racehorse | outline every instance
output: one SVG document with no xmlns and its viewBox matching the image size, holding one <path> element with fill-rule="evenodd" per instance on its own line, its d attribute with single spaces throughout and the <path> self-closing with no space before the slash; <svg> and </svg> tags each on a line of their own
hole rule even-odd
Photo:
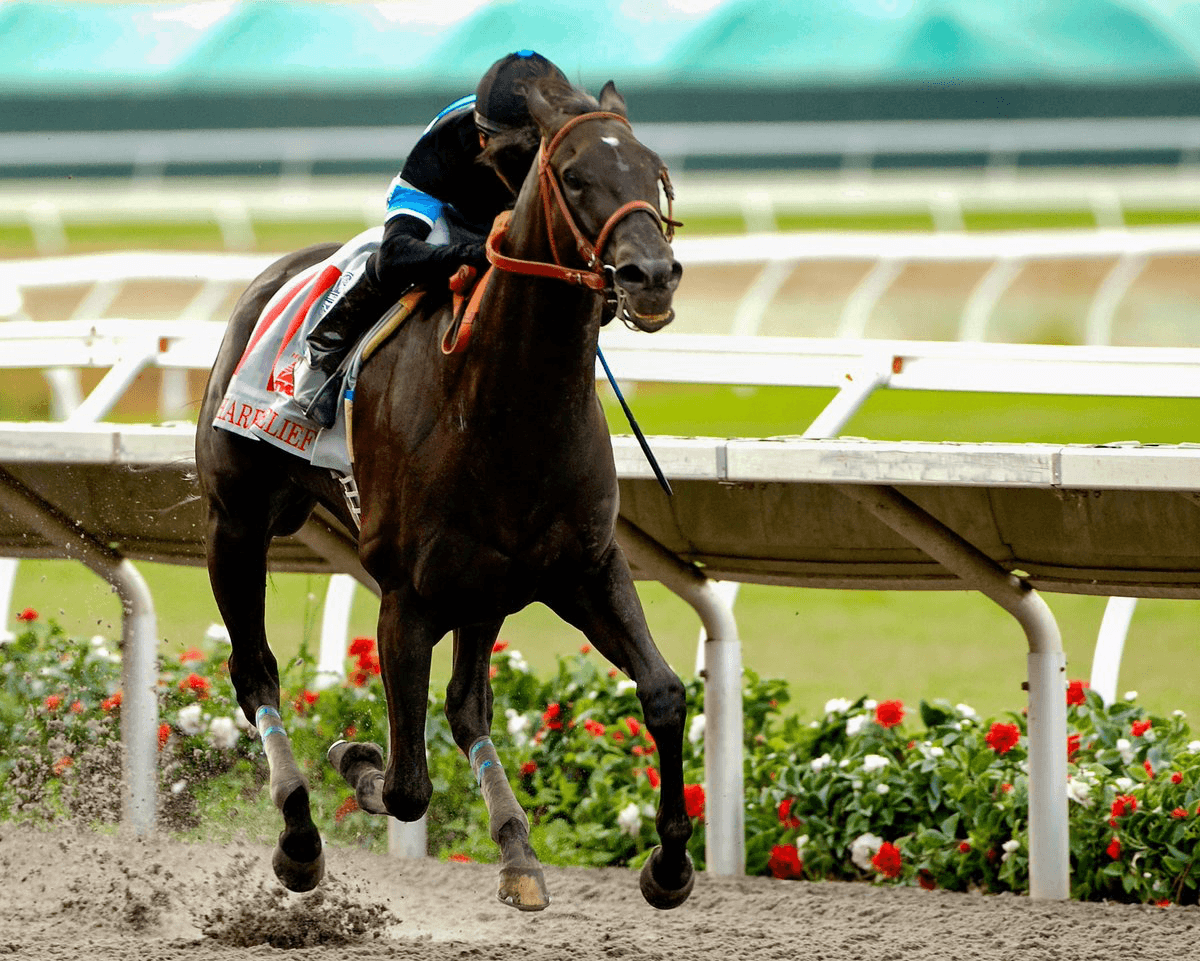
<svg viewBox="0 0 1200 961">
<path fill-rule="evenodd" d="M 549 904 L 541 867 L 529 841 L 529 827 L 489 739 L 493 714 L 488 660 L 505 617 L 538 600 L 583 632 L 594 647 L 635 682 L 645 721 L 660 751 L 661 793 L 656 822 L 660 842 L 640 873 L 642 895 L 657 908 L 673 908 L 687 899 L 695 878 L 686 845 L 693 830 L 683 801 L 684 688 L 651 639 L 626 559 L 615 539 L 618 488 L 608 428 L 594 387 L 599 328 L 614 313 L 639 330 L 654 332 L 673 320 L 671 301 L 682 272 L 669 243 L 675 221 L 661 212 L 660 189 L 673 196 L 663 161 L 632 135 L 624 100 L 610 81 L 597 99 L 569 85 L 541 82 L 529 92 L 529 107 L 541 137 L 539 155 L 520 188 L 507 225 L 499 217 L 487 244 L 494 275 L 483 291 L 467 350 L 445 352 L 456 320 L 445 297 L 429 297 L 363 367 L 356 383 L 350 437 L 361 504 L 358 556 L 382 590 L 377 641 L 391 737 L 387 758 L 376 744 L 337 742 L 328 758 L 353 788 L 361 809 L 411 822 L 423 816 L 432 795 L 423 738 L 432 647 L 453 632 L 453 664 L 445 708 L 454 738 L 471 762 L 488 808 L 490 834 L 501 850 L 499 899 L 525 911 Z M 285 823 L 272 859 L 275 874 L 290 891 L 311 890 L 323 875 L 322 841 L 310 813 L 307 787 L 281 721 L 278 668 L 264 632 L 264 596 L 269 542 L 298 531 L 318 502 L 355 531 L 342 486 L 330 472 L 259 441 L 209 428 L 263 306 L 286 281 L 333 252 L 327 244 L 286 255 L 253 281 L 236 306 L 205 391 L 195 452 L 207 525 L 207 556 L 211 585 L 233 646 L 228 665 L 240 708 L 262 735 L 273 800 Z"/>
</svg>

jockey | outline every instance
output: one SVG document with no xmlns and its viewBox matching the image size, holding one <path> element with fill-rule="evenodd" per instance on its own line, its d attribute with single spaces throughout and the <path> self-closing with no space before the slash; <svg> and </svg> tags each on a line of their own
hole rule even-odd
<svg viewBox="0 0 1200 961">
<path fill-rule="evenodd" d="M 308 336 L 302 367 L 297 371 L 295 399 L 309 418 L 325 428 L 333 424 L 342 378 L 332 376 L 360 336 L 413 284 L 443 284 L 463 264 L 487 267 L 483 242 L 497 214 L 510 207 L 533 161 L 539 139 L 526 105 L 526 84 L 546 75 L 567 79 L 553 63 L 531 50 L 522 50 L 498 60 L 483 76 L 474 95 L 464 96 L 441 111 L 427 127 L 389 188 L 382 242 L 356 281 L 333 298 Z M 480 163 L 480 157 L 492 138 L 505 136 L 506 150 L 494 154 L 495 167 Z"/>
</svg>

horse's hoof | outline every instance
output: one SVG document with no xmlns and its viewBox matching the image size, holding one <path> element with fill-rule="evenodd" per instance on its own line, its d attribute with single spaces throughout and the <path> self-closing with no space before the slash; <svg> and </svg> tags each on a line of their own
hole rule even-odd
<svg viewBox="0 0 1200 961">
<path fill-rule="evenodd" d="M 645 899 L 652 907 L 663 910 L 673 909 L 687 900 L 694 886 L 695 874 L 691 856 L 685 851 L 686 865 L 686 874 L 679 887 L 672 889 L 664 888 L 655 877 L 655 871 L 661 867 L 662 857 L 661 846 L 655 848 L 643 866 L 640 877 L 640 888 Z"/>
<path fill-rule="evenodd" d="M 363 764 L 379 769 L 384 768 L 384 757 L 382 749 L 376 744 L 369 742 L 349 742 L 345 740 L 339 740 L 330 747 L 327 753 L 327 757 L 330 763 L 352 788 L 356 783 L 348 778 L 353 774 L 357 780 L 355 768 Z"/>
<path fill-rule="evenodd" d="M 278 845 L 273 853 L 272 866 L 276 877 L 287 890 L 297 893 L 312 891 L 321 882 L 324 872 L 324 854 L 323 849 L 313 861 L 300 862 L 293 859 L 284 852 Z"/>
<path fill-rule="evenodd" d="M 542 868 L 501 868 L 498 897 L 501 902 L 523 911 L 543 911 L 550 903 Z"/>
</svg>

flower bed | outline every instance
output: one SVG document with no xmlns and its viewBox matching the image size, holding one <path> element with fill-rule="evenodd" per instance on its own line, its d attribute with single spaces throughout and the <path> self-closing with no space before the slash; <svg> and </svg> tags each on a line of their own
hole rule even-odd
<svg viewBox="0 0 1200 961">
<path fill-rule="evenodd" d="M 984 720 L 967 706 L 934 701 L 913 709 L 896 700 L 830 700 L 816 721 L 785 714 L 786 685 L 747 673 L 744 684 L 747 870 L 783 878 L 859 880 L 989 892 L 1028 890 L 1026 727 L 1022 713 Z M 659 780 L 656 744 L 643 724 L 633 685 L 588 648 L 560 660 L 555 677 L 541 679 L 530 673 L 519 653 L 499 641 L 493 655 L 494 739 L 513 786 L 530 816 L 535 847 L 549 864 L 638 865 L 657 842 L 653 824 Z M 1076 898 L 1196 904 L 1200 885 L 1200 740 L 1192 739 L 1182 712 L 1167 717 L 1147 716 L 1132 693 L 1109 707 L 1077 680 L 1067 690 L 1072 893 Z M 113 821 L 119 816 L 119 671 L 112 641 L 73 639 L 25 610 L 21 633 L 5 646 L 0 691 L 0 799 L 11 816 Z M 174 830 L 230 821 L 269 834 L 278 829 L 265 792 L 266 770 L 254 731 L 237 710 L 224 662 L 228 649 L 221 629 L 212 629 L 204 645 L 160 664 L 161 817 Z M 346 682 L 316 692 L 307 651 L 284 668 L 285 723 L 311 783 L 315 817 L 330 841 L 384 847 L 384 820 L 356 813 L 352 794 L 324 761 L 324 751 L 338 737 L 384 742 L 386 727 L 375 641 L 360 637 L 351 644 Z M 440 695 L 430 695 L 427 738 L 434 795 L 428 818 L 431 850 L 445 858 L 494 860 L 485 811 L 467 764 L 450 736 Z M 698 867 L 704 866 L 704 722 L 702 685 L 691 680 L 684 752 L 685 801 L 696 828 L 690 847 Z"/>
</svg>

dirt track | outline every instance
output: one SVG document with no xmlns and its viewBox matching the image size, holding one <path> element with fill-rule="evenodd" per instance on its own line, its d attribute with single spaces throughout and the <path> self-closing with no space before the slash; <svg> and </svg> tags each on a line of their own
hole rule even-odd
<svg viewBox="0 0 1200 961">
<path fill-rule="evenodd" d="M 0 875 L 6 881 L 0 903 L 0 955 L 39 961 L 167 961 L 174 958 L 213 961 L 290 957 L 320 961 L 351 959 L 517 958 L 529 961 L 710 958 L 807 959 L 814 961 L 992 961 L 1189 959 L 1200 953 L 1200 908 L 1033 902 L 1014 896 L 988 897 L 860 885 L 700 877 L 690 902 L 673 912 L 657 912 L 642 901 L 633 872 L 618 870 L 547 869 L 554 904 L 543 914 L 521 914 L 496 902 L 494 866 L 399 860 L 343 849 L 330 849 L 327 879 L 318 895 L 285 895 L 270 874 L 268 849 L 254 844 L 192 845 L 170 840 L 138 841 L 65 828 L 44 832 L 0 823 Z"/>
</svg>

